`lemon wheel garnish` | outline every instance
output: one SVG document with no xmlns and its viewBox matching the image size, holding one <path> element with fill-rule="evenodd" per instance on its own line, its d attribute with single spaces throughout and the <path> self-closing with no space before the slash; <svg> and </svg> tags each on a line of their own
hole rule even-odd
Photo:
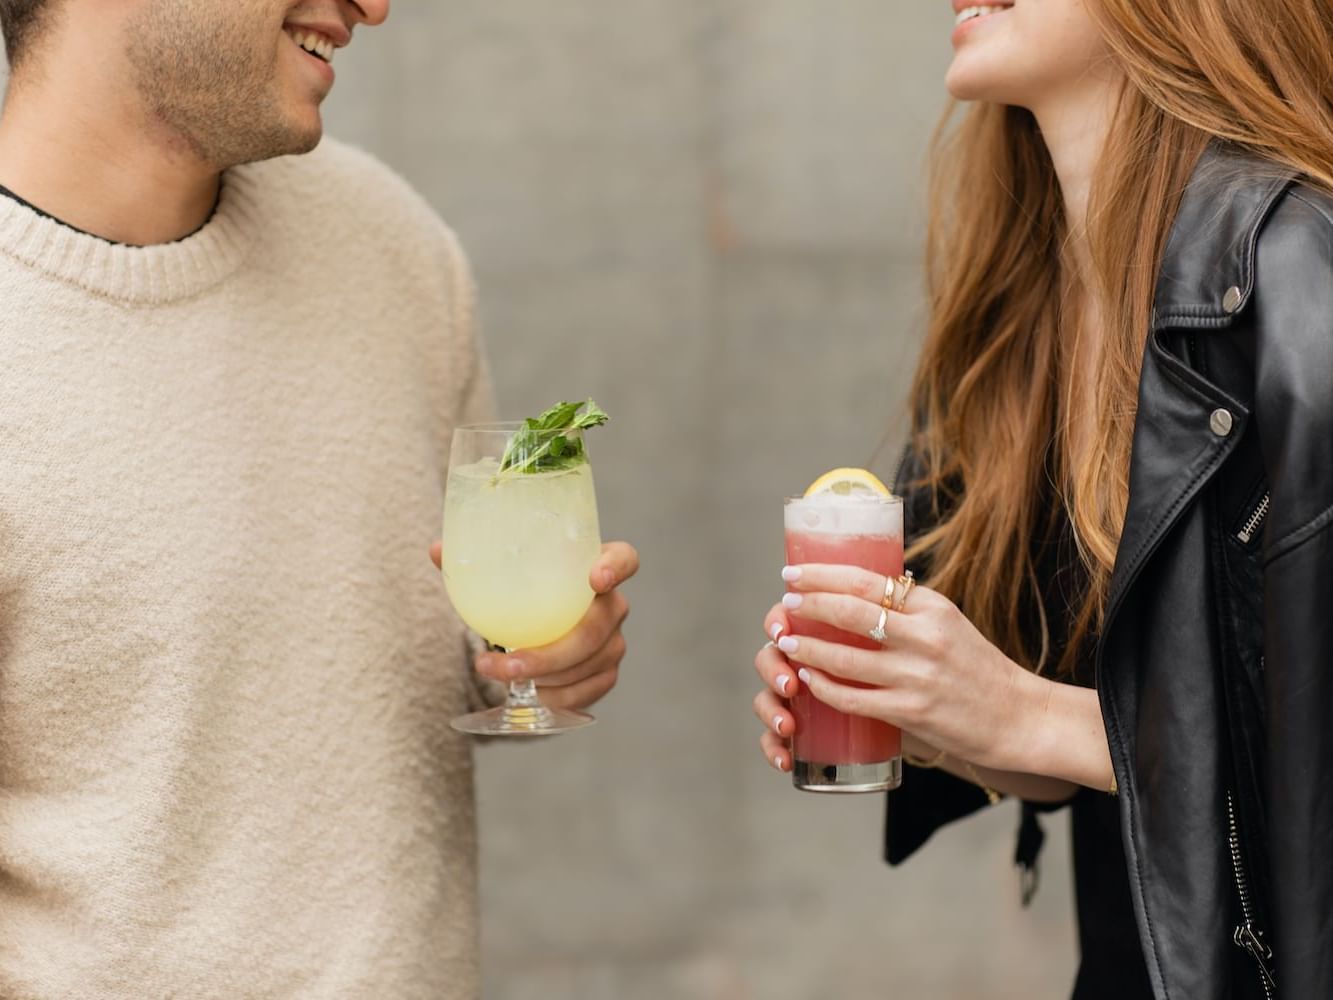
<svg viewBox="0 0 1333 1000">
<path fill-rule="evenodd" d="M 838 468 L 821 475 L 806 490 L 804 496 L 809 497 L 816 494 L 827 493 L 850 496 L 855 495 L 880 496 L 887 497 L 892 494 L 882 481 L 869 471 L 858 468 Z"/>
</svg>

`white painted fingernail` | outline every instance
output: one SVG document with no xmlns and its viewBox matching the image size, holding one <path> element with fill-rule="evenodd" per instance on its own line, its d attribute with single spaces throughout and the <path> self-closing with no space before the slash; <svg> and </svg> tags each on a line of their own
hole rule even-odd
<svg viewBox="0 0 1333 1000">
<path fill-rule="evenodd" d="M 770 634 L 775 642 L 779 639 L 785 627 L 780 623 L 775 623 L 770 630 Z"/>
<path fill-rule="evenodd" d="M 780 771 L 784 770 L 785 759 L 780 755 L 773 757 L 773 764 L 774 768 Z"/>
<path fill-rule="evenodd" d="M 773 719 L 773 729 L 780 734 L 782 724 L 784 720 L 781 715 L 775 715 Z"/>
<path fill-rule="evenodd" d="M 799 567 L 791 566 L 785 566 L 781 572 L 782 579 L 786 582 L 797 582 L 801 577 L 802 571 Z"/>
<path fill-rule="evenodd" d="M 790 677 L 787 675 L 779 675 L 775 682 L 781 694 L 786 694 L 787 688 L 790 683 Z"/>
<path fill-rule="evenodd" d="M 791 654 L 796 652 L 799 647 L 798 641 L 795 637 L 789 636 L 783 636 L 777 642 L 778 648 L 785 653 Z"/>
<path fill-rule="evenodd" d="M 808 685 L 810 681 L 810 675 L 808 670 L 803 668 L 798 671 L 798 678 L 804 683 Z"/>
<path fill-rule="evenodd" d="M 803 595 L 796 593 L 786 593 L 782 599 L 782 603 L 788 610 L 794 610 L 800 607 L 804 601 Z"/>
</svg>

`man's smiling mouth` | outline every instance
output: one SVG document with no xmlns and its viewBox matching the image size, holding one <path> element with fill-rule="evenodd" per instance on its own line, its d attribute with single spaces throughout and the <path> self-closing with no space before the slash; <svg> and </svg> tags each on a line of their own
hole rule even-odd
<svg viewBox="0 0 1333 1000">
<path fill-rule="evenodd" d="M 286 27 L 284 32 L 292 39 L 295 44 L 309 54 L 327 63 L 331 63 L 336 46 L 330 38 L 317 32 L 294 27 Z"/>
</svg>

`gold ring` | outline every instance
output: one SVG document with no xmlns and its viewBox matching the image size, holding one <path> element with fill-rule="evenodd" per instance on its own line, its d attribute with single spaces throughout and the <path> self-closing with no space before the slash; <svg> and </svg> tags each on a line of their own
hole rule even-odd
<svg viewBox="0 0 1333 1000">
<path fill-rule="evenodd" d="M 893 610 L 895 588 L 896 582 L 892 576 L 887 576 L 883 597 L 880 603 L 881 607 L 889 610 Z"/>
<path fill-rule="evenodd" d="M 877 625 L 868 631 L 868 636 L 876 642 L 882 644 L 886 642 L 887 636 L 885 629 L 887 623 L 889 611 L 881 606 L 879 619 Z"/>
<path fill-rule="evenodd" d="M 915 584 L 914 576 L 912 570 L 907 570 L 903 575 L 897 578 L 897 583 L 901 586 L 901 590 L 897 593 L 896 598 L 892 605 L 892 610 L 899 612 L 904 610 L 906 601 Z"/>
</svg>

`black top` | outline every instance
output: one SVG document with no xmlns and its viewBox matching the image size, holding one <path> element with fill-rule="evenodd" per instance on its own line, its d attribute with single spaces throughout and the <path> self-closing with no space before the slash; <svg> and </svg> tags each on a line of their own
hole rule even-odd
<svg viewBox="0 0 1333 1000">
<path fill-rule="evenodd" d="M 1119 803 L 1113 795 L 1082 787 L 1069 802 L 1075 898 L 1081 961 L 1071 1000 L 1152 1000 L 1153 995 L 1133 912 L 1126 859 L 1120 829 Z M 1067 519 L 1060 517 L 1055 533 L 1057 539 L 1038 554 L 1038 571 L 1047 583 L 1044 594 L 1045 609 L 1051 632 L 1052 662 L 1058 662 L 1066 647 L 1069 627 L 1087 585 Z M 1080 656 L 1072 682 L 1085 687 L 1094 687 L 1095 647 L 1089 640 Z M 1035 821 L 1035 807 L 1025 805 L 1024 810 Z"/>
<path fill-rule="evenodd" d="M 1154 1000 L 1134 917 L 1126 861 L 1120 833 L 1119 802 L 1109 794 L 1081 788 L 1068 802 L 1055 804 L 1023 803 L 1016 862 L 1034 872 L 1042 838 L 1039 816 L 1068 808 L 1071 824 L 1075 904 L 1081 961 L 1071 1000 Z M 984 792 L 944 771 L 907 768 L 901 788 L 889 796 L 886 854 L 890 864 L 898 864 L 914 853 L 936 828 L 986 806 Z M 1044 604 L 1050 631 L 1049 663 L 1059 663 L 1076 601 L 1085 586 L 1067 523 L 1061 523 L 1052 533 L 1054 540 L 1039 547 L 1036 561 L 1040 578 L 1045 581 Z M 1069 681 L 1089 688 L 1094 684 L 1091 648 Z M 1036 613 L 1030 616 L 1031 628 L 1040 628 Z"/>
<path fill-rule="evenodd" d="M 1081 961 L 1071 1000 L 1152 1000 L 1153 995 L 1132 910 L 1126 862 L 1119 827 L 1118 803 L 1111 796 L 1088 789 L 1079 790 L 1070 804 L 1074 880 Z"/>
</svg>

